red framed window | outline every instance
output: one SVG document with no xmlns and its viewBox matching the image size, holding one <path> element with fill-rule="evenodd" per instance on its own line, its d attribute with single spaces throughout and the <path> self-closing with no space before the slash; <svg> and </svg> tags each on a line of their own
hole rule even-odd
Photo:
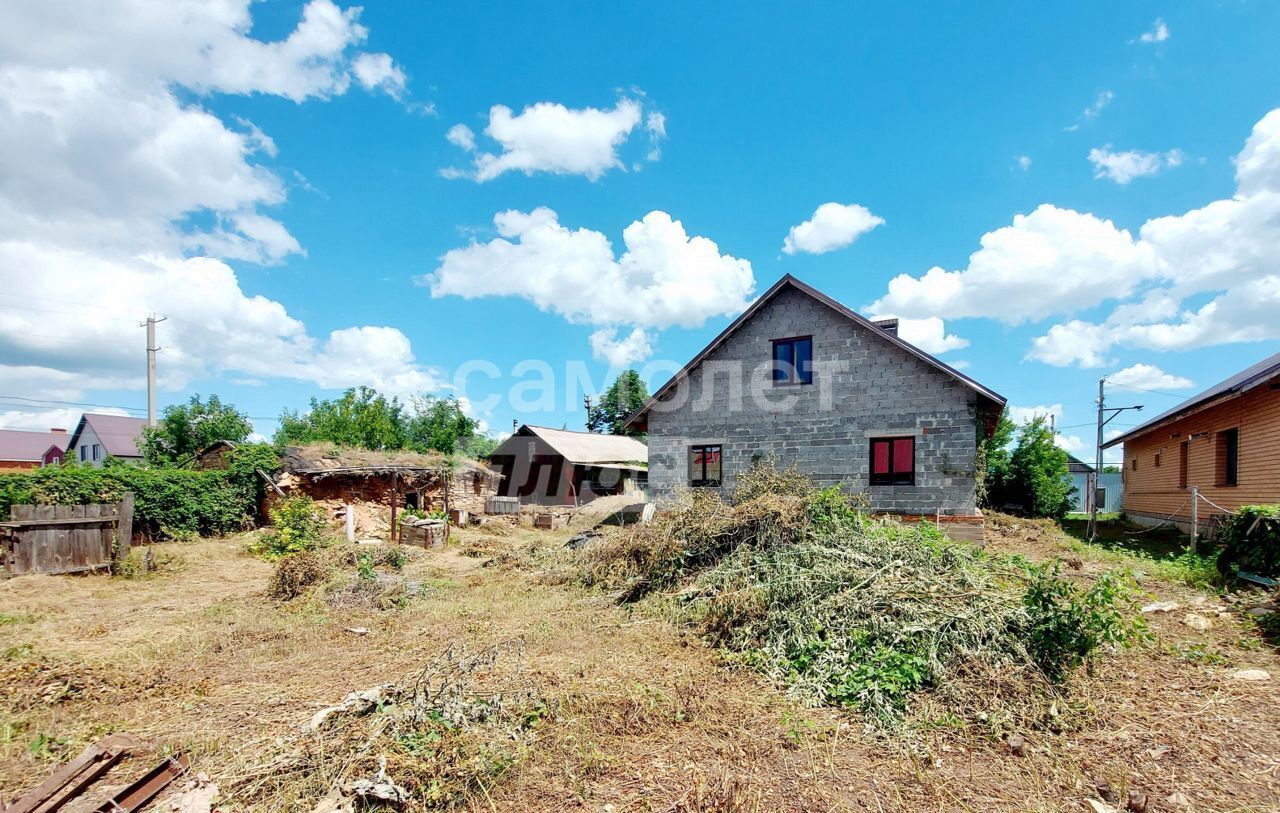
<svg viewBox="0 0 1280 813">
<path fill-rule="evenodd" d="M 722 471 L 722 445 L 695 445 L 690 447 L 690 487 L 717 487 L 721 485 Z"/>
<path fill-rule="evenodd" d="M 915 437 L 891 437 L 889 438 L 873 438 L 870 442 L 870 474 L 869 481 L 871 485 L 915 485 L 914 451 Z"/>
</svg>

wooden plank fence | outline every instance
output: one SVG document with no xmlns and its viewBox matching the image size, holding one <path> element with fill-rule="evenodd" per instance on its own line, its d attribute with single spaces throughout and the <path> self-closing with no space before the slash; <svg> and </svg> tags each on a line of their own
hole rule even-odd
<svg viewBox="0 0 1280 813">
<path fill-rule="evenodd" d="M 0 523 L 0 554 L 6 571 L 12 575 L 35 573 L 54 574 L 83 572 L 110 567 L 114 559 L 121 559 L 127 554 L 131 538 L 134 496 L 127 493 L 120 503 L 79 505 L 11 505 L 10 510 L 11 520 Z"/>
</svg>

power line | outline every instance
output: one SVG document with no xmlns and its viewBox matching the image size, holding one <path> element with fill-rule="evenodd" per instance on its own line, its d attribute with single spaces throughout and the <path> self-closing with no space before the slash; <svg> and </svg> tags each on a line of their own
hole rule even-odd
<svg viewBox="0 0 1280 813">
<path fill-rule="evenodd" d="M 1166 396 L 1185 400 L 1188 396 L 1184 394 L 1177 394 L 1159 390 L 1147 389 L 1124 384 L 1120 384 L 1113 382 L 1108 382 L 1115 386 L 1147 393 L 1158 394 Z"/>
<path fill-rule="evenodd" d="M 53 405 L 86 407 L 109 408 L 145 412 L 145 408 L 84 402 L 67 401 L 52 399 L 36 399 L 20 396 L 4 395 L 0 395 L 0 399 L 21 401 L 39 405 L 49 404 Z"/>
<path fill-rule="evenodd" d="M 146 407 L 132 407 L 120 405 L 67 401 L 52 399 L 34 399 L 20 396 L 0 395 L 0 400 L 5 400 L 27 402 L 26 404 L 0 404 L 0 406 L 21 406 L 30 405 L 32 409 L 53 410 L 66 406 L 99 408 L 124 410 L 129 412 L 146 413 Z M 279 416 L 270 417 L 262 416 L 247 416 L 250 420 L 261 421 L 274 421 L 279 420 Z"/>
</svg>

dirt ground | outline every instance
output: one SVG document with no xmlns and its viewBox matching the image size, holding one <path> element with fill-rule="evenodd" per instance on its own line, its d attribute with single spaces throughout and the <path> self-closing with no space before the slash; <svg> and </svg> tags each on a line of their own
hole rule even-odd
<svg viewBox="0 0 1280 813">
<path fill-rule="evenodd" d="M 522 530 L 500 537 L 464 529 L 445 550 L 418 552 L 404 570 L 432 588 L 402 609 L 384 611 L 303 601 L 279 604 L 264 594 L 273 567 L 243 554 L 239 539 L 166 547 L 186 560 L 180 571 L 133 581 L 96 576 L 12 578 L 0 585 L 0 788 L 11 798 L 106 732 L 129 731 L 148 745 L 110 775 L 103 789 L 144 772 L 163 754 L 186 750 L 199 771 L 245 794 L 271 767 L 269 756 L 318 710 L 357 690 L 398 679 L 460 640 L 478 648 L 516 637 L 525 639 L 526 678 L 555 703 L 532 748 L 496 782 L 462 802 L 464 809 L 522 811 L 1081 811 L 1106 783 L 1123 806 L 1130 790 L 1149 796 L 1148 811 L 1276 811 L 1280 805 L 1280 659 L 1245 619 L 1210 594 L 1148 578 L 1141 585 L 1156 599 L 1178 602 L 1178 610 L 1150 614 L 1152 643 L 1104 657 L 1071 685 L 1071 725 L 1060 733 L 1026 732 L 1027 752 L 1014 756 L 1008 745 L 940 727 L 912 749 L 868 737 L 852 714 L 800 708 L 753 672 L 728 667 L 694 635 L 650 615 L 613 606 L 605 597 L 540 579 L 536 570 L 491 563 L 490 556 L 531 544 L 559 545 L 574 529 L 556 533 Z M 1085 580 L 1111 564 L 1071 552 L 1066 536 L 1048 526 L 1012 524 L 993 532 L 990 547 L 1039 559 L 1067 557 L 1066 572 Z M 301 796 L 284 807 L 256 806 L 225 792 L 221 810 L 311 810 L 317 798 Z M 1254 683 L 1231 677 L 1241 669 L 1266 669 L 1273 679 Z M 1188 627 L 1187 614 L 1208 619 L 1209 629 Z"/>
</svg>

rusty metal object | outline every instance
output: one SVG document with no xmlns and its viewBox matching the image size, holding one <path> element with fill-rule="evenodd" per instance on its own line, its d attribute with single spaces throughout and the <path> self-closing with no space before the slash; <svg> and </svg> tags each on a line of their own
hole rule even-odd
<svg viewBox="0 0 1280 813">
<path fill-rule="evenodd" d="M 0 809 L 5 813 L 48 813 L 59 810 L 66 803 L 80 794 L 136 746 L 136 741 L 127 735 L 114 734 L 101 739 L 87 747 L 73 760 L 57 770 L 38 786 L 7 806 L 0 802 Z"/>
<path fill-rule="evenodd" d="M 187 754 L 181 754 L 176 757 L 170 757 L 98 807 L 94 813 L 132 813 L 142 808 L 152 800 L 172 782 L 185 774 L 191 765 Z"/>
</svg>

